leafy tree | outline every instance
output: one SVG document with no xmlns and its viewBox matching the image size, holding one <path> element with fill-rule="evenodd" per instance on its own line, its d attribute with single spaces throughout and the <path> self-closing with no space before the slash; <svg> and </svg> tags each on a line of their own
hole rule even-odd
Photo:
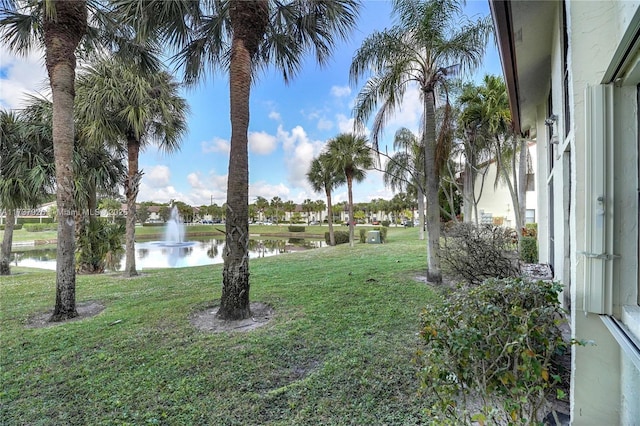
<svg viewBox="0 0 640 426">
<path fill-rule="evenodd" d="M 328 158 L 331 166 L 337 173 L 343 173 L 345 177 L 348 189 L 349 228 L 350 238 L 350 246 L 353 247 L 354 243 L 354 217 L 352 187 L 353 187 L 353 181 L 360 182 L 366 177 L 366 170 L 373 167 L 374 161 L 370 147 L 367 145 L 368 141 L 364 136 L 357 136 L 351 133 L 344 133 L 329 141 L 327 145 Z"/>
<path fill-rule="evenodd" d="M 86 136 L 96 143 L 106 141 L 113 145 L 126 147 L 128 159 L 128 173 L 124 183 L 127 206 L 126 231 L 126 261 L 124 273 L 127 277 L 138 275 L 135 264 L 135 247 L 136 200 L 142 173 L 139 169 L 138 160 L 140 151 L 150 144 L 156 144 L 162 151 L 171 152 L 179 150 L 179 144 L 186 131 L 186 116 L 188 109 L 186 102 L 178 93 L 178 85 L 169 73 L 162 71 L 142 74 L 138 68 L 113 59 L 105 59 L 91 65 L 78 79 L 78 98 L 81 102 L 78 108 L 82 121 L 88 123 L 84 129 Z"/>
<path fill-rule="evenodd" d="M 416 193 L 420 226 L 419 229 L 419 239 L 424 240 L 424 197 L 423 188 L 425 188 L 424 163 L 424 150 L 419 138 L 406 128 L 401 128 L 395 133 L 393 145 L 396 152 L 389 159 L 386 164 L 385 173 L 383 177 L 385 185 L 389 186 L 394 191 L 404 191 L 412 188 Z"/>
<path fill-rule="evenodd" d="M 283 207 L 285 212 L 288 212 L 290 215 L 290 222 L 293 223 L 291 217 L 292 217 L 292 213 L 294 213 L 296 208 L 296 205 L 293 201 L 289 200 L 285 202 L 284 201 Z"/>
<path fill-rule="evenodd" d="M 144 28 L 143 34 L 163 34 L 167 42 L 177 44 L 178 53 L 176 59 L 185 71 L 185 80 L 192 83 L 198 81 L 208 66 L 222 70 L 229 75 L 231 128 L 226 219 L 226 240 L 223 273 L 223 288 L 218 317 L 229 320 L 251 317 L 249 297 L 248 214 L 248 137 L 250 93 L 251 84 L 256 81 L 256 70 L 273 65 L 282 72 L 285 81 L 289 81 L 302 67 L 304 55 L 308 52 L 315 52 L 315 60 L 325 65 L 337 40 L 346 38 L 348 33 L 355 25 L 358 7 L 357 0 L 292 0 L 286 1 L 264 0 L 225 0 L 197 3 L 189 1 L 163 2 L 149 2 L 145 0 L 121 0 L 118 9 Z"/>
<path fill-rule="evenodd" d="M 146 204 L 141 204 L 140 206 L 136 208 L 136 219 L 139 223 L 143 224 L 148 220 L 150 215 L 149 208 Z"/>
<path fill-rule="evenodd" d="M 424 149 L 425 170 L 426 222 L 428 234 L 428 281 L 440 283 L 442 279 L 439 256 L 440 222 L 440 208 L 438 199 L 439 173 L 445 159 L 447 138 L 439 138 L 436 131 L 436 120 L 435 111 L 437 90 L 446 90 L 447 77 L 459 69 L 468 70 L 475 68 L 480 64 L 491 27 L 489 19 L 461 23 L 459 17 L 462 12 L 462 2 L 455 0 L 394 0 L 394 13 L 398 22 L 395 26 L 367 37 L 355 54 L 350 69 L 351 80 L 355 83 L 365 75 L 372 74 L 357 96 L 354 112 L 357 125 L 364 125 L 378 104 L 382 104 L 373 121 L 372 134 L 373 147 L 377 148 L 379 136 L 388 119 L 401 104 L 408 87 L 417 86 L 423 103 L 422 145 Z"/>
<path fill-rule="evenodd" d="M 162 206 L 159 210 L 158 214 L 163 222 L 167 222 L 169 220 L 170 216 L 170 208 L 167 206 Z"/>
<path fill-rule="evenodd" d="M 317 192 L 324 191 L 327 199 L 327 218 L 329 229 L 330 245 L 334 246 L 336 244 L 333 226 L 333 209 L 331 196 L 333 189 L 345 182 L 346 178 L 343 172 L 337 171 L 333 168 L 329 154 L 326 152 L 321 154 L 312 161 L 309 172 L 307 174 L 307 178 L 313 189 Z"/>
</svg>

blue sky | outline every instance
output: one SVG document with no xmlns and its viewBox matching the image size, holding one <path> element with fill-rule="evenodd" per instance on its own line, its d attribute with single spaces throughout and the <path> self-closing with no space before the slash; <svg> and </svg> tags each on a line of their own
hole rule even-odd
<svg viewBox="0 0 640 426">
<path fill-rule="evenodd" d="M 390 2 L 380 0 L 364 0 L 358 25 L 350 40 L 339 45 L 328 65 L 322 69 L 309 58 L 299 75 L 286 86 L 276 71 L 261 74 L 251 93 L 249 137 L 250 203 L 258 196 L 270 199 L 275 196 L 300 203 L 305 199 L 324 199 L 324 194 L 313 192 L 304 177 L 310 163 L 330 138 L 352 129 L 351 110 L 359 88 L 349 85 L 348 71 L 353 54 L 365 37 L 375 30 L 381 30 L 392 25 Z M 140 165 L 144 173 L 138 200 L 165 202 L 173 199 L 196 205 L 225 202 L 230 132 L 228 90 L 228 77 L 218 73 L 195 87 L 183 90 L 191 110 L 188 119 L 189 131 L 182 143 L 182 151 L 168 155 L 150 147 L 141 154 Z M 36 52 L 27 57 L 16 58 L 0 47 L 0 108 L 20 108 L 25 93 L 47 90 L 46 74 L 40 54 Z M 402 109 L 388 124 L 381 145 L 391 147 L 395 129 L 404 126 L 416 131 L 420 115 L 420 106 L 417 91 L 408 91 Z M 391 198 L 394 194 L 384 186 L 380 172 L 370 171 L 365 181 L 354 186 L 354 201 L 365 202 L 375 198 Z M 492 40 L 483 65 L 471 78 L 478 81 L 485 73 L 501 74 L 500 61 Z M 487 0 L 467 1 L 467 17 L 489 15 Z M 348 199 L 345 185 L 334 192 L 334 199 L 339 202 Z"/>
</svg>

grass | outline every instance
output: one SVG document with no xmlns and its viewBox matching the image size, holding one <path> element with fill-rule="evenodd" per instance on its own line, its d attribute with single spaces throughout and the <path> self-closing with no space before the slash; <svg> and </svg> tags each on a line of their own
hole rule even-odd
<svg viewBox="0 0 640 426">
<path fill-rule="evenodd" d="M 1 277 L 0 290 L 0 378 L 0 425 L 91 424 L 241 425 L 368 424 L 410 425 L 424 422 L 413 357 L 417 343 L 418 313 L 435 295 L 431 289 L 413 278 L 426 267 L 425 243 L 416 240 L 417 230 L 391 229 L 387 245 L 358 244 L 353 248 L 343 245 L 251 261 L 251 300 L 269 303 L 277 314 L 266 326 L 247 333 L 210 334 L 196 330 L 188 320 L 193 313 L 219 303 L 222 265 L 145 272 L 144 276 L 127 280 L 117 275 L 77 276 L 77 302 L 101 301 L 107 308 L 96 317 L 35 329 L 25 327 L 30 317 L 54 307 L 56 273 L 14 268 L 12 277 Z"/>
</svg>

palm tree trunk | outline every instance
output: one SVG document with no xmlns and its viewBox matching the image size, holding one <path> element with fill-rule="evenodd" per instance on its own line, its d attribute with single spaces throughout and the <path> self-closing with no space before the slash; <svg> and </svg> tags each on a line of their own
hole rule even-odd
<svg viewBox="0 0 640 426">
<path fill-rule="evenodd" d="M 128 159 L 128 175 L 125 181 L 125 192 L 127 205 L 125 248 L 126 258 L 124 275 L 128 277 L 138 276 L 136 268 L 135 257 L 135 234 L 136 212 L 136 203 L 141 175 L 139 171 L 139 157 L 140 143 L 138 139 L 132 135 L 129 135 L 127 143 Z"/>
<path fill-rule="evenodd" d="M 251 317 L 249 295 L 248 216 L 248 149 L 249 100 L 251 79 L 251 61 L 249 52 L 245 47 L 243 41 L 234 36 L 232 48 L 230 71 L 230 98 L 232 131 L 228 177 L 226 227 L 226 243 L 223 255 L 224 262 L 223 277 L 223 285 L 220 308 L 217 314 L 219 318 L 229 320 L 245 319 Z"/>
<path fill-rule="evenodd" d="M 85 0 L 56 1 L 55 17 L 48 17 L 44 19 L 45 60 L 53 97 L 53 138 L 56 179 L 56 192 L 58 219 L 56 270 L 56 301 L 54 311 L 50 321 L 63 321 L 77 316 L 75 297 L 75 231 L 73 155 L 74 135 L 73 109 L 75 93 L 75 68 L 76 64 L 75 49 L 86 32 L 87 22 L 87 6 Z"/>
<path fill-rule="evenodd" d="M 6 211 L 6 219 L 3 238 L 1 247 L 0 260 L 0 275 L 10 275 L 10 263 L 12 244 L 13 234 L 15 223 L 15 209 L 10 209 Z"/>
<path fill-rule="evenodd" d="M 351 175 L 347 175 L 348 197 L 349 224 L 349 239 L 350 247 L 354 247 L 354 226 L 353 207 L 353 203 L 352 186 L 353 178 Z"/>
<path fill-rule="evenodd" d="M 333 218 L 332 205 L 331 190 L 327 189 L 326 191 L 327 203 L 327 210 L 328 214 L 327 218 L 329 231 L 330 243 L 331 247 L 336 245 L 333 224 Z"/>
<path fill-rule="evenodd" d="M 440 264 L 440 209 L 438 193 L 439 186 L 438 171 L 436 168 L 436 144 L 435 99 L 433 89 L 425 89 L 423 95 L 424 100 L 425 120 L 424 142 L 425 150 L 426 201 L 427 253 L 428 262 L 427 281 L 434 283 L 442 283 L 442 274 Z"/>
<path fill-rule="evenodd" d="M 420 226 L 419 233 L 419 240 L 424 240 L 425 238 L 425 196 L 420 186 L 418 186 L 417 194 L 418 200 L 418 206 L 419 228 Z"/>
</svg>

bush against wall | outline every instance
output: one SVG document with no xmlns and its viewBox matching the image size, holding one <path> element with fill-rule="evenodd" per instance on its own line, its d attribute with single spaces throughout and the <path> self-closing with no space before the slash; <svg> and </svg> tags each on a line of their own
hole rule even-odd
<svg viewBox="0 0 640 426">
<path fill-rule="evenodd" d="M 538 263 L 538 247 L 537 238 L 529 236 L 523 236 L 520 241 L 520 258 L 523 262 L 528 263 Z"/>
<path fill-rule="evenodd" d="M 372 230 L 376 230 L 380 231 L 381 244 L 387 242 L 388 227 L 386 226 L 378 227 L 380 226 L 376 226 L 372 228 L 374 229 Z"/>
<path fill-rule="evenodd" d="M 359 239 L 361 243 L 366 243 L 367 234 L 368 230 L 363 228 L 360 228 L 359 231 Z"/>
<path fill-rule="evenodd" d="M 515 277 L 520 274 L 520 270 L 514 237 L 509 229 L 493 225 L 481 225 L 477 226 L 471 223 L 455 223 L 448 227 L 445 232 L 441 247 L 441 260 L 443 268 L 457 278 L 463 280 L 470 285 L 477 285 L 490 278 L 500 278 Z"/>
<path fill-rule="evenodd" d="M 563 286 L 556 283 L 509 278 L 504 280 L 490 279 L 476 287 L 455 291 L 444 300 L 427 307 L 421 315 L 422 327 L 420 335 L 424 345 L 418 352 L 418 363 L 421 369 L 421 393 L 426 397 L 429 413 L 436 421 L 445 424 L 540 424 L 548 407 L 547 398 L 553 395 L 560 398 L 567 397 L 558 386 L 564 373 L 555 365 L 556 356 L 569 352 L 571 343 L 564 341 L 559 327 L 566 313 L 557 300 Z"/>
</svg>

